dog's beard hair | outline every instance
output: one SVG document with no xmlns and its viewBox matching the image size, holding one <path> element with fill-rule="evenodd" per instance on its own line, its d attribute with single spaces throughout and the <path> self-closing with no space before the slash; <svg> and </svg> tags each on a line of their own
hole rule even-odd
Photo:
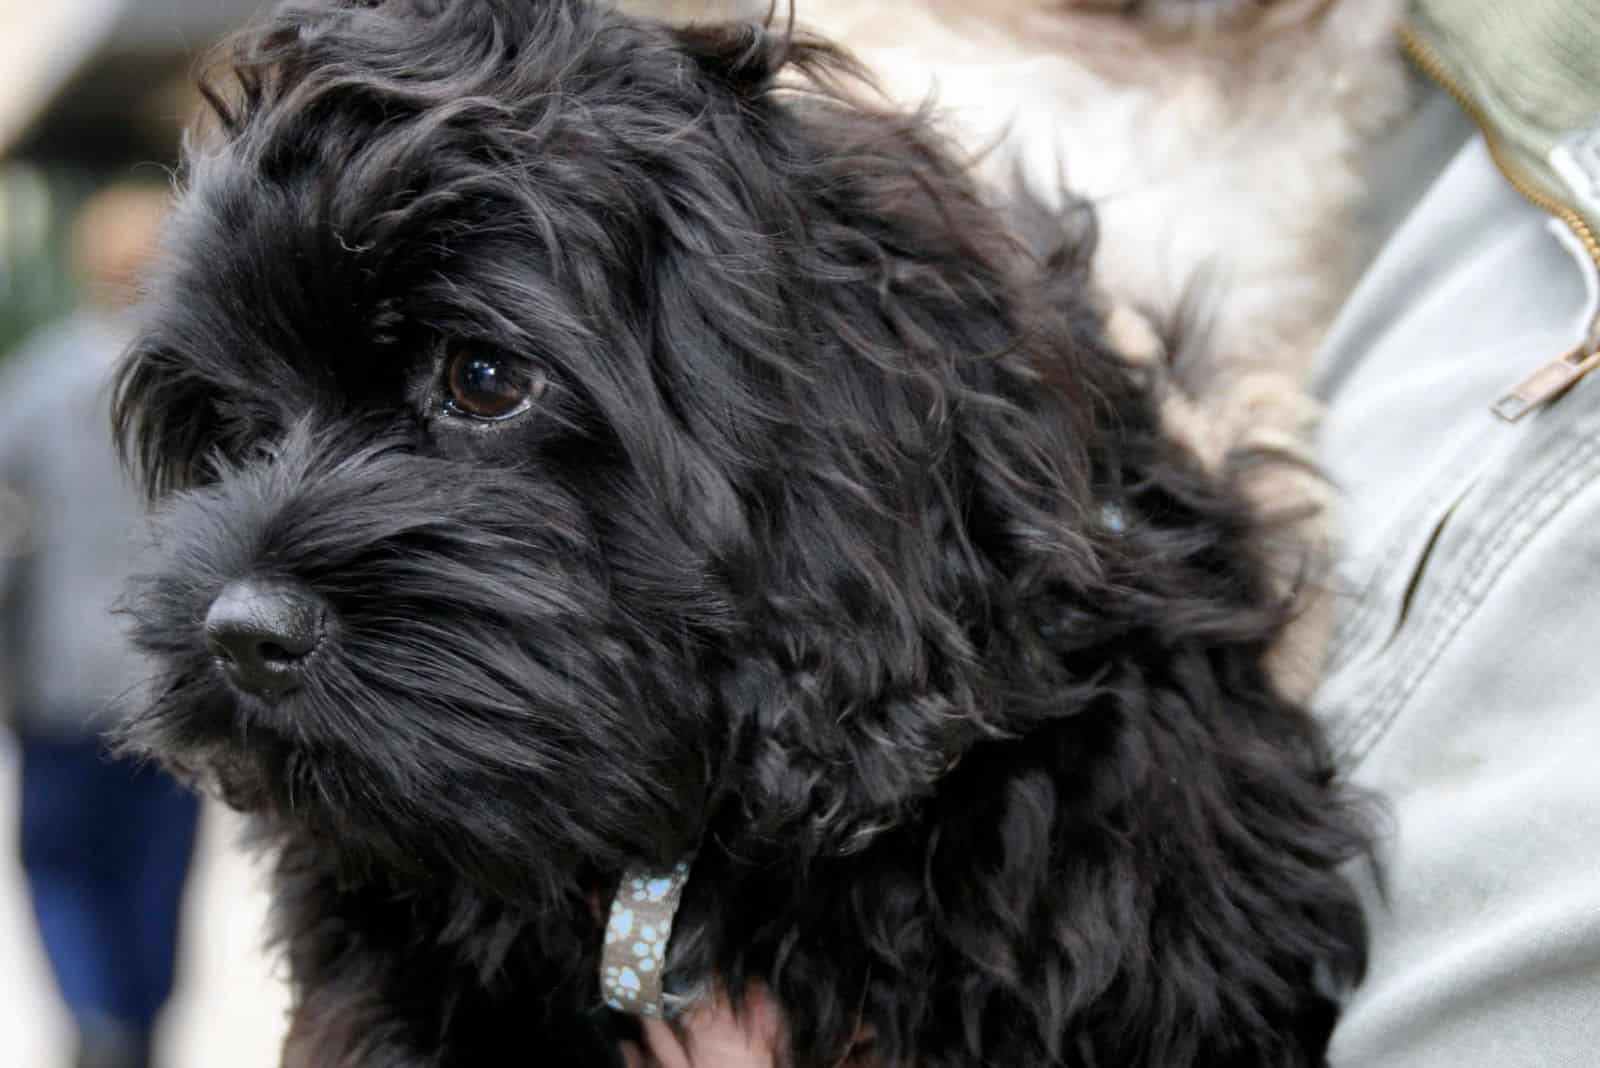
<svg viewBox="0 0 1600 1068">
<path fill-rule="evenodd" d="M 593 1019 L 597 938 L 585 897 L 631 866 L 663 866 L 700 847 L 673 947 L 673 970 L 688 981 L 763 979 L 779 996 L 797 1066 L 834 1064 L 865 1020 L 884 1064 L 1318 1064 L 1336 987 L 1360 973 L 1362 919 L 1338 868 L 1364 841 L 1308 716 L 1276 694 L 1261 666 L 1287 615 L 1261 564 L 1261 525 L 1237 496 L 1163 435 L 1149 390 L 1103 341 L 1086 274 L 1092 241 L 1070 224 L 1027 256 L 921 116 L 881 115 L 832 89 L 849 66 L 827 48 L 745 27 L 668 31 L 567 0 L 384 3 L 294 5 L 241 43 L 239 94 L 217 97 L 219 136 L 194 148 L 165 270 L 153 283 L 148 326 L 119 382 L 117 418 L 128 452 L 167 508 L 156 537 L 165 559 L 131 598 L 138 641 L 167 667 L 161 699 L 132 726 L 136 742 L 232 793 L 280 850 L 281 927 L 308 1010 L 317 1015 L 297 1065 L 466 1064 L 526 1026 L 540 1027 L 554 1060 L 607 1044 L 612 1024 Z M 199 621 L 224 583 L 257 574 L 298 579 L 328 600 L 335 619 L 298 692 L 271 706 L 230 692 L 204 650 Z M 451 422 L 436 405 L 437 353 L 455 344 L 509 354 L 549 375 L 535 412 L 494 429 Z M 773 87 L 783 62 L 813 75 L 807 92 Z"/>
<path fill-rule="evenodd" d="M 136 744 L 194 761 L 235 803 L 308 825 L 345 848 L 350 862 L 403 868 L 414 879 L 439 871 L 460 873 L 510 899 L 525 899 L 583 860 L 614 867 L 635 856 L 664 863 L 689 848 L 706 760 L 665 724 L 639 730 L 637 709 L 656 705 L 649 662 L 669 654 L 638 648 L 647 638 L 616 615 L 608 593 L 584 563 L 593 555 L 592 532 L 572 520 L 582 512 L 552 485 L 535 501 L 525 493 L 527 471 L 463 470 L 379 441 L 352 444 L 298 426 L 281 441 L 270 463 L 240 468 L 222 461 L 212 486 L 196 490 L 159 520 L 153 537 L 172 565 L 135 582 L 136 640 L 169 667 L 160 699 L 126 728 Z M 274 704 L 227 692 L 199 636 L 195 612 L 240 574 L 282 572 L 310 583 L 337 605 L 337 620 L 301 690 Z M 706 695 L 679 690 L 662 717 L 705 715 Z M 538 748 L 508 746 L 507 738 L 537 736 Z M 590 813 L 589 824 L 569 817 L 579 805 Z"/>
</svg>

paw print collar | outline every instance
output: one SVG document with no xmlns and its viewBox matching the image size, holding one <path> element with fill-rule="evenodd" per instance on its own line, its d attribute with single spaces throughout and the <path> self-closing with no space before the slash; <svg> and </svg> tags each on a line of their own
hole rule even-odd
<svg viewBox="0 0 1600 1068">
<path fill-rule="evenodd" d="M 681 861 L 664 875 L 630 871 L 625 873 L 613 898 L 605 930 L 601 964 L 601 985 L 606 1005 L 615 1010 L 644 1017 L 665 1018 L 676 1014 L 675 998 L 663 989 L 667 947 L 680 899 L 690 872 L 690 860 Z"/>
</svg>

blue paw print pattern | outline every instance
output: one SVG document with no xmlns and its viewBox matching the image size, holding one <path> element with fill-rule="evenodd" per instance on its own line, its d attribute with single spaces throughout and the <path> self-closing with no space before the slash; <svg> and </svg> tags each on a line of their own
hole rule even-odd
<svg viewBox="0 0 1600 1068">
<path fill-rule="evenodd" d="M 636 1015 L 660 1018 L 666 1014 L 663 1002 L 663 977 L 666 966 L 666 952 L 674 917 L 691 865 L 686 859 L 665 875 L 628 872 L 620 882 L 607 922 L 601 965 L 602 988 L 606 1004 L 612 1009 Z"/>
</svg>

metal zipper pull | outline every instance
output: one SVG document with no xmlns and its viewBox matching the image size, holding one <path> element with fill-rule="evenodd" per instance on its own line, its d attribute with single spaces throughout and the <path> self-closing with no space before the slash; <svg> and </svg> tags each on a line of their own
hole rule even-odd
<svg viewBox="0 0 1600 1068">
<path fill-rule="evenodd" d="M 1520 382 L 1493 404 L 1491 409 L 1494 414 L 1507 422 L 1514 423 L 1567 390 L 1586 375 L 1600 365 L 1600 337 L 1592 330 L 1588 338 L 1562 356 L 1544 365 Z"/>
</svg>

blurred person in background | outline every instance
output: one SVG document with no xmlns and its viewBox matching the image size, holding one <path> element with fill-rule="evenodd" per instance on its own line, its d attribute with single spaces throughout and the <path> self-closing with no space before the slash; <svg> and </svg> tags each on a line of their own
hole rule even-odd
<svg viewBox="0 0 1600 1068">
<path fill-rule="evenodd" d="M 77 1068 L 148 1068 L 153 1027 L 173 988 L 180 902 L 195 839 L 199 802 L 159 770 L 111 758 L 103 736 L 121 708 L 137 704 L 134 694 L 145 673 L 111 610 L 128 571 L 141 506 L 124 480 L 111 443 L 108 374 L 123 346 L 122 315 L 134 291 L 134 277 L 153 247 L 166 196 L 163 188 L 112 186 L 90 198 L 75 221 L 70 250 L 84 299 L 75 313 L 32 334 L 0 367 L 0 655 L 21 757 L 20 851 L 39 934 L 78 1035 Z"/>
</svg>

